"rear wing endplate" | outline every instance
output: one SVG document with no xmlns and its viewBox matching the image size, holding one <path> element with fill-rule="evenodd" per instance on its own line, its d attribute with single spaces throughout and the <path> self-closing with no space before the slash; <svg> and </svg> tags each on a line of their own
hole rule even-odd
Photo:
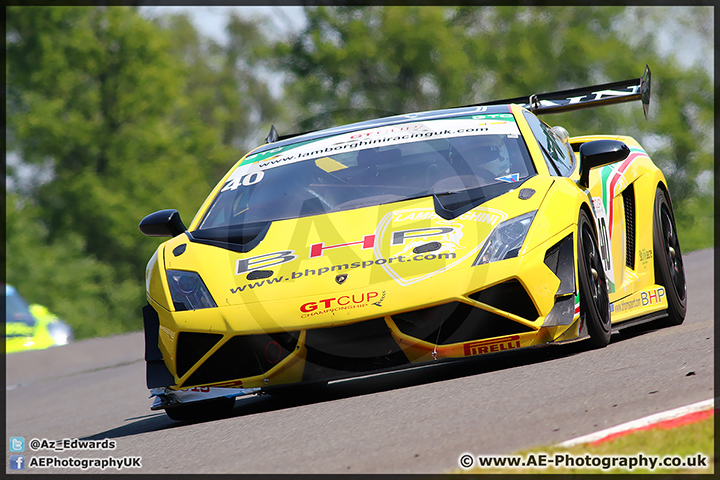
<svg viewBox="0 0 720 480">
<path fill-rule="evenodd" d="M 589 108 L 633 101 L 641 100 L 646 120 L 647 119 L 651 92 L 651 73 L 647 64 L 644 73 L 640 78 L 547 93 L 535 94 L 528 96 L 481 103 L 467 106 L 481 106 L 498 105 L 514 103 L 520 105 L 538 115 L 545 114 L 560 113 Z"/>
</svg>

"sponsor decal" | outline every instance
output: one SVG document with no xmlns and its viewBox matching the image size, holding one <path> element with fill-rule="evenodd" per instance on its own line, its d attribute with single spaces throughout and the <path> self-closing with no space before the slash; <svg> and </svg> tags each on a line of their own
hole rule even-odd
<svg viewBox="0 0 720 480">
<path fill-rule="evenodd" d="M 230 293 L 240 293 L 249 290 L 286 281 L 292 281 L 303 278 L 322 275 L 329 272 L 334 272 L 355 269 L 359 268 L 362 269 L 389 264 L 398 263 L 405 263 L 423 261 L 446 261 L 456 259 L 456 253 L 425 253 L 427 254 L 402 255 L 386 258 L 382 258 L 335 265 L 328 267 L 322 267 L 318 269 L 312 269 L 308 268 L 303 271 L 292 272 L 289 276 L 280 276 L 246 284 L 230 289 Z M 336 283 L 339 277 L 344 276 L 347 280 L 347 274 L 338 274 L 336 277 Z"/>
<path fill-rule="evenodd" d="M 665 293 L 664 287 L 659 287 L 640 292 L 629 299 L 625 299 L 615 302 L 610 305 L 610 311 L 614 313 L 620 313 L 630 311 L 639 308 L 653 306 L 664 303 Z"/>
<path fill-rule="evenodd" d="M 615 286 L 613 281 L 614 277 L 614 271 L 611 247 L 611 241 L 608 227 L 609 223 L 603 203 L 601 198 L 594 197 L 592 199 L 596 228 L 598 235 L 598 248 L 602 262 L 603 268 L 605 270 L 609 293 L 615 292 Z"/>
<path fill-rule="evenodd" d="M 601 189 L 601 197 L 592 199 L 596 217 L 596 223 L 601 241 L 606 242 L 608 255 L 607 263 L 603 257 L 603 265 L 607 274 L 610 294 L 615 291 L 614 278 L 610 246 L 614 238 L 614 218 L 622 212 L 615 212 L 613 199 L 628 186 L 628 180 L 625 175 L 635 160 L 642 157 L 647 158 L 647 154 L 643 149 L 636 147 L 630 147 L 631 152 L 629 156 L 621 162 L 605 166 L 600 169 Z M 602 226 L 598 212 L 602 212 L 603 222 Z M 608 93 L 608 91 L 598 93 Z"/>
<path fill-rule="evenodd" d="M 638 252 L 639 260 L 644 264 L 653 259 L 653 252 L 654 251 L 650 250 L 643 249 Z"/>
<path fill-rule="evenodd" d="M 648 306 L 655 305 L 662 302 L 663 297 L 665 296 L 665 292 L 663 287 L 659 287 L 659 288 L 641 292 L 641 300 L 642 306 Z"/>
<path fill-rule="evenodd" d="M 373 302 L 373 305 L 380 307 L 382 306 L 382 302 L 383 302 L 386 296 L 386 292 L 384 291 L 383 290 L 381 297 L 377 302 Z"/>
<path fill-rule="evenodd" d="M 358 241 L 335 245 L 327 246 L 322 242 L 314 244 L 310 246 L 309 258 L 311 259 L 323 256 L 324 250 L 355 245 L 360 245 L 363 250 L 371 248 L 375 245 L 375 234 L 365 235 L 362 240 Z"/>
<path fill-rule="evenodd" d="M 377 261 L 378 265 L 398 259 L 400 262 L 409 261 L 399 257 L 412 251 L 415 246 L 420 243 L 424 244 L 428 238 L 444 237 L 453 244 L 452 251 L 460 247 L 459 243 L 450 240 L 454 236 L 461 238 L 463 234 L 459 233 L 462 228 L 462 224 L 455 224 L 451 226 L 443 226 L 389 231 L 392 246 L 410 244 L 400 255 L 392 257 L 385 260 L 379 255 Z M 290 262 L 299 258 L 294 250 L 284 250 L 236 260 L 235 275 L 240 275 L 251 271 L 264 269 Z M 326 250 L 344 247 L 359 246 L 361 250 L 373 249 L 377 244 L 377 234 L 367 234 L 361 240 L 332 245 L 326 245 L 323 241 L 310 245 L 308 259 L 323 257 Z M 472 220 L 493 225 L 499 223 L 506 215 L 501 216 L 496 213 L 480 212 L 469 212 L 458 218 L 465 220 Z M 399 221 L 415 220 L 421 217 L 430 218 L 427 212 L 421 212 L 416 219 L 413 213 L 403 218 L 403 211 L 398 214 Z M 320 269 L 321 273 L 329 271 L 328 266 Z M 440 221 L 445 222 L 433 212 L 431 213 Z"/>
<path fill-rule="evenodd" d="M 519 173 L 514 173 L 500 177 L 496 177 L 495 180 L 497 180 L 509 183 L 514 183 L 519 181 Z"/>
<path fill-rule="evenodd" d="M 452 220 L 445 220 L 438 216 L 432 207 L 424 208 L 406 209 L 390 212 L 381 219 L 374 232 L 357 237 L 351 241 L 338 244 L 315 243 L 308 246 L 307 260 L 325 257 L 326 251 L 336 249 L 372 250 L 375 258 L 361 261 L 293 272 L 289 275 L 263 279 L 249 279 L 259 281 L 232 288 L 231 292 L 236 293 L 270 284 L 333 272 L 339 285 L 348 278 L 340 276 L 346 270 L 379 266 L 392 278 L 402 286 L 410 285 L 448 270 L 466 260 L 481 248 L 492 229 L 488 230 L 483 238 L 472 238 L 472 249 L 462 246 L 463 230 L 467 226 L 473 234 L 477 229 L 469 226 L 468 221 L 493 227 L 507 219 L 507 213 L 492 208 L 478 207 Z M 235 260 L 235 276 L 280 265 L 301 259 L 301 255 L 292 250 L 283 250 Z M 434 271 L 423 269 L 420 275 L 418 268 L 406 265 L 413 261 L 442 261 Z M 432 250 L 428 250 L 428 245 L 433 245 Z"/>
<path fill-rule="evenodd" d="M 374 147 L 396 145 L 429 139 L 446 138 L 482 134 L 493 134 L 518 135 L 519 131 L 513 116 L 497 117 L 497 122 L 480 122 L 470 116 L 457 118 L 436 119 L 405 124 L 373 128 L 281 147 L 248 156 L 241 163 L 223 188 L 234 189 L 240 186 L 259 182 L 263 178 L 248 167 L 254 166 L 257 171 L 306 160 L 326 157 L 334 154 L 350 152 Z M 490 116 L 481 115 L 485 120 Z"/>
<path fill-rule="evenodd" d="M 497 352 L 520 348 L 520 335 L 513 335 L 494 339 L 469 342 L 463 344 L 464 354 L 466 356 L 470 356 L 488 353 Z"/>
<path fill-rule="evenodd" d="M 160 325 L 159 330 L 166 334 L 171 340 L 175 340 L 176 332 L 163 325 Z"/>
<path fill-rule="evenodd" d="M 298 258 L 298 257 L 293 250 L 283 250 L 285 251 L 274 252 L 243 259 L 238 259 L 236 263 L 235 275 L 239 275 L 254 270 L 264 269 L 292 261 Z"/>
<path fill-rule="evenodd" d="M 510 113 L 503 113 L 499 114 L 485 114 L 472 116 L 472 119 L 478 120 L 487 119 L 500 119 L 506 121 L 510 121 L 514 122 L 514 115 Z"/>
<path fill-rule="evenodd" d="M 574 313 L 573 318 L 575 318 L 580 315 L 580 297 L 578 292 L 575 296 L 574 309 Z"/>
<path fill-rule="evenodd" d="M 234 381 L 226 382 L 211 384 L 214 386 L 212 387 L 225 388 L 235 387 L 239 388 L 243 386 L 243 384 L 242 380 L 236 380 Z"/>
<path fill-rule="evenodd" d="M 432 131 L 422 123 L 410 123 L 408 124 L 392 125 L 375 129 L 360 131 L 349 134 L 349 140 L 354 141 L 359 139 L 378 138 L 392 136 L 400 134 Z"/>
<path fill-rule="evenodd" d="M 182 389 L 182 391 L 197 392 L 206 393 L 210 392 L 210 387 L 206 386 L 202 386 L 204 387 L 195 387 L 187 389 Z"/>
<path fill-rule="evenodd" d="M 565 99 L 553 101 L 549 100 L 540 100 L 538 103 L 536 99 L 534 104 L 545 107 L 548 106 L 556 106 L 571 105 L 580 103 L 600 100 L 607 97 L 615 97 L 631 95 L 635 94 L 640 86 L 638 85 L 625 87 L 625 90 L 601 90 L 585 95 L 574 97 L 568 97 Z M 525 108 L 531 107 L 531 104 L 525 104 Z"/>
<path fill-rule="evenodd" d="M 474 209 L 459 216 L 456 220 L 465 221 L 474 221 L 480 223 L 485 223 L 494 226 L 505 220 L 507 217 L 506 213 L 500 211 L 481 207 Z M 444 221 L 441 217 L 437 215 L 433 209 L 417 209 L 413 210 L 401 210 L 394 213 L 393 223 L 423 220 Z"/>
<path fill-rule="evenodd" d="M 303 314 L 301 318 L 344 310 L 367 307 L 371 305 L 381 307 L 386 295 L 386 292 L 369 291 L 357 294 L 344 295 L 337 297 L 332 297 L 316 301 L 313 301 L 302 304 L 299 309 Z"/>
<path fill-rule="evenodd" d="M 408 241 L 408 239 L 422 239 L 423 242 L 430 237 L 443 236 L 460 230 L 463 226 L 445 226 L 443 227 L 436 227 L 420 228 L 408 230 L 392 232 L 390 245 L 394 246 L 401 245 L 405 245 Z"/>
<path fill-rule="evenodd" d="M 226 182 L 220 192 L 233 191 L 241 186 L 248 187 L 257 184 L 264 178 L 264 171 L 255 171 L 247 173 L 241 169 L 236 169 Z"/>
<path fill-rule="evenodd" d="M 421 251 L 423 246 L 436 241 L 442 245 L 426 258 L 436 258 L 429 256 L 437 254 L 439 260 L 442 254 L 452 254 L 453 261 L 438 265 L 437 269 L 430 271 L 425 270 L 420 273 L 416 270 L 400 263 L 385 263 L 380 266 L 399 286 L 407 286 L 424 280 L 446 271 L 458 265 L 477 253 L 492 230 L 488 228 L 485 237 L 472 239 L 473 248 L 463 247 L 462 240 L 465 235 L 463 229 L 467 226 L 473 234 L 481 229 L 469 226 L 467 222 L 476 222 L 494 226 L 507 219 L 507 214 L 499 210 L 485 207 L 478 207 L 452 220 L 444 220 L 436 214 L 432 207 L 397 210 L 386 214 L 380 221 L 375 231 L 375 244 L 373 250 L 377 258 L 409 255 L 417 248 Z M 407 225 L 404 229 L 398 228 Z"/>
</svg>

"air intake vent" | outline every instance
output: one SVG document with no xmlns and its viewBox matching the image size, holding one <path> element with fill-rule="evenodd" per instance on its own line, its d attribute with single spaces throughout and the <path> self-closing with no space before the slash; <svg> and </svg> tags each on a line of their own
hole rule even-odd
<svg viewBox="0 0 720 480">
<path fill-rule="evenodd" d="M 573 234 L 569 234 L 546 251 L 544 262 L 553 273 L 559 278 L 561 282 L 555 295 L 557 296 L 570 294 L 575 292 L 575 282 L 573 241 Z"/>
<path fill-rule="evenodd" d="M 222 338 L 222 334 L 212 334 L 189 332 L 180 332 L 178 336 L 177 347 L 176 362 L 177 376 L 181 377 L 204 355 Z"/>
<path fill-rule="evenodd" d="M 510 280 L 470 295 L 470 298 L 534 322 L 539 314 L 533 302 L 520 282 L 516 280 Z"/>
<path fill-rule="evenodd" d="M 405 334 L 434 344 L 445 345 L 512 334 L 530 332 L 531 328 L 506 318 L 467 304 L 458 302 L 454 302 L 434 307 L 395 315 L 391 317 L 400 331 Z"/>
<path fill-rule="evenodd" d="M 248 335 L 235 336 L 223 345 L 198 368 L 185 383 L 185 385 L 198 385 L 232 380 L 260 375 L 269 370 L 295 350 L 300 332 Z"/>
<path fill-rule="evenodd" d="M 630 184 L 622 193 L 625 213 L 626 233 L 626 266 L 634 270 L 635 266 L 635 203 L 634 184 Z"/>
<path fill-rule="evenodd" d="M 348 325 L 326 328 L 309 329 L 306 334 L 305 345 L 307 349 L 307 363 L 335 371 L 356 372 L 372 371 L 388 367 L 405 364 L 409 362 L 392 336 L 390 330 L 383 318 L 377 318 Z"/>
</svg>

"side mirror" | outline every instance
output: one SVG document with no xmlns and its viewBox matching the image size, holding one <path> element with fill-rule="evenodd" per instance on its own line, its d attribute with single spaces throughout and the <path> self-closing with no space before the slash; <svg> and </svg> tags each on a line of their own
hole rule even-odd
<svg viewBox="0 0 720 480">
<path fill-rule="evenodd" d="M 152 213 L 143 218 L 139 224 L 139 229 L 144 235 L 152 237 L 174 237 L 181 234 L 187 230 L 183 223 L 177 210 L 173 209 L 167 209 Z"/>
<path fill-rule="evenodd" d="M 600 167 L 623 160 L 630 154 L 630 150 L 628 146 L 622 142 L 614 140 L 595 140 L 581 145 L 579 149 L 580 157 L 580 178 L 577 184 L 586 189 L 589 185 L 589 173 L 592 168 Z"/>
</svg>

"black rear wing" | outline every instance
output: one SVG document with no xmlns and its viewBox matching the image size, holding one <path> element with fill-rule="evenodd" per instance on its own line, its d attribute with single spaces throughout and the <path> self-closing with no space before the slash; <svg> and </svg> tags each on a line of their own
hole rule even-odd
<svg viewBox="0 0 720 480">
<path fill-rule="evenodd" d="M 561 113 L 577 110 L 627 102 L 641 100 L 645 116 L 647 120 L 651 90 L 651 73 L 648 65 L 640 78 L 547 93 L 535 94 L 528 96 L 473 104 L 455 108 L 486 106 L 495 105 L 518 104 L 538 115 L 546 114 Z M 306 132 L 280 136 L 273 125 L 265 141 L 269 143 L 287 139 L 315 131 L 311 130 Z M 392 116 L 391 112 L 382 112 Z"/>
<path fill-rule="evenodd" d="M 535 94 L 528 96 L 474 104 L 466 106 L 481 106 L 498 105 L 514 103 L 523 106 L 537 115 L 559 113 L 638 100 L 642 101 L 645 116 L 647 120 L 651 90 L 651 73 L 647 64 L 644 73 L 640 78 L 547 93 Z"/>
</svg>

